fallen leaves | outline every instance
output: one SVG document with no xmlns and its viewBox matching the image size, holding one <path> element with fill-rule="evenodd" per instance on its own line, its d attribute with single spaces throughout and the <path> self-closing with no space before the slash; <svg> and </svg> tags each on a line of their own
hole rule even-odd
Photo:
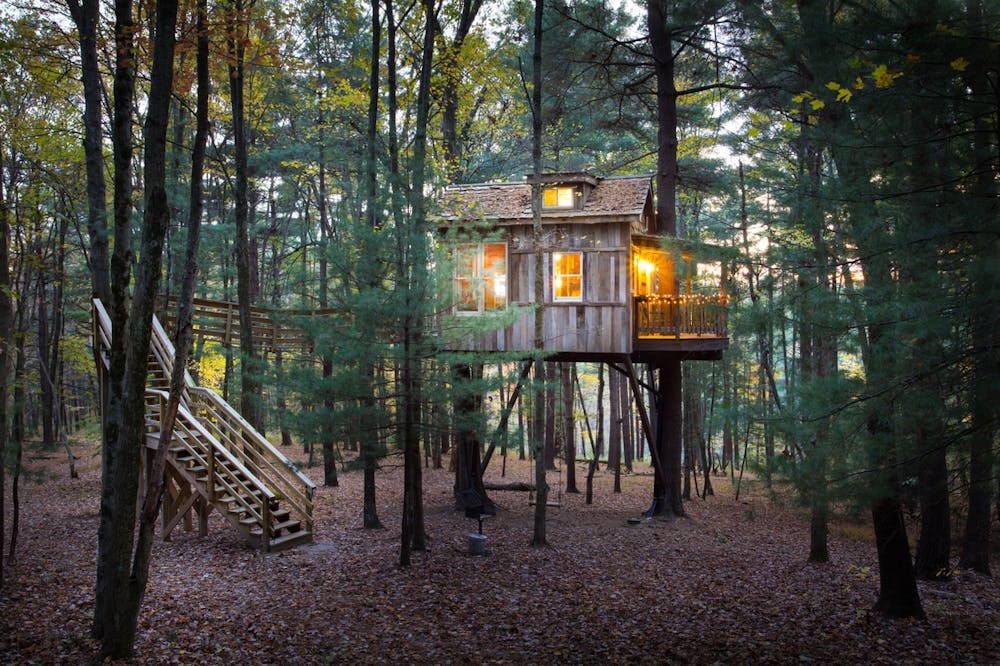
<svg viewBox="0 0 1000 666">
<path fill-rule="evenodd" d="M 212 515 L 209 537 L 177 530 L 172 541 L 157 544 L 149 589 L 140 622 L 136 664 L 443 663 L 662 663 L 666 662 L 841 663 L 995 663 L 1000 661 L 1000 597 L 995 581 L 962 572 L 949 582 L 920 584 L 930 621 L 887 621 L 867 613 L 879 585 L 874 547 L 850 529 L 831 539 L 832 564 L 807 565 L 808 523 L 796 509 L 772 503 L 762 492 L 736 504 L 724 478 L 714 479 L 716 497 L 687 503 L 688 519 L 626 523 L 648 505 L 652 478 L 639 475 L 625 479 L 623 495 L 611 494 L 611 476 L 597 475 L 594 505 L 585 506 L 582 495 L 562 494 L 562 508 L 549 508 L 548 549 L 530 548 L 532 510 L 524 493 L 492 492 L 501 510 L 486 522 L 487 556 L 468 557 L 466 540 L 477 524 L 451 509 L 452 476 L 445 470 L 425 470 L 427 526 L 432 547 L 408 569 L 397 568 L 398 530 L 361 530 L 361 472 L 341 473 L 339 488 L 319 490 L 314 545 L 268 555 L 250 550 L 220 517 Z M 21 553 L 0 597 L 0 663 L 82 663 L 96 652 L 88 633 L 92 610 L 99 471 L 93 461 L 74 482 L 61 475 L 23 489 Z M 378 505 L 383 525 L 399 526 L 401 470 L 385 470 L 378 479 Z M 532 478 L 528 465 L 509 459 L 507 481 Z"/>
</svg>

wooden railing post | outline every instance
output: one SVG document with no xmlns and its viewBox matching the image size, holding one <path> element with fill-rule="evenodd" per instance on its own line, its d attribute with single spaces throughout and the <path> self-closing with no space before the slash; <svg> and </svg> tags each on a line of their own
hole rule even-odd
<svg viewBox="0 0 1000 666">
<path fill-rule="evenodd" d="M 269 552 L 270 548 L 270 537 L 272 521 L 270 502 L 267 496 L 262 497 L 262 522 L 261 547 L 263 552 Z"/>
<path fill-rule="evenodd" d="M 208 446 L 208 454 L 207 477 L 208 486 L 207 487 L 208 498 L 210 502 L 214 502 L 216 499 L 215 493 L 216 483 L 216 465 L 215 446 Z"/>
</svg>

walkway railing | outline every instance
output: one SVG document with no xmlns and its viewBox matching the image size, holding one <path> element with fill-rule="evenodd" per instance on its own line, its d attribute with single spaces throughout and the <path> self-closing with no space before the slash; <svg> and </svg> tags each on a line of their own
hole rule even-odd
<svg viewBox="0 0 1000 666">
<path fill-rule="evenodd" d="M 637 338 L 722 337 L 728 337 L 727 320 L 727 306 L 730 298 L 724 294 L 682 294 L 672 295 L 637 296 L 633 297 L 634 324 Z"/>
</svg>

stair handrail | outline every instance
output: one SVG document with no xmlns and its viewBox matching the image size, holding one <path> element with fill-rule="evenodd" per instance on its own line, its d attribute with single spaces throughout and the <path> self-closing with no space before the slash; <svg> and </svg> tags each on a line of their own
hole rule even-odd
<svg viewBox="0 0 1000 666">
<path fill-rule="evenodd" d="M 212 389 L 196 386 L 189 372 L 185 371 L 185 389 L 181 405 L 199 433 L 209 436 L 214 446 L 239 464 L 245 474 L 254 479 L 273 498 L 287 499 L 286 507 L 296 512 L 308 531 L 313 531 L 313 504 L 316 486 L 305 474 Z M 153 315 L 150 351 L 166 377 L 170 376 L 175 356 L 173 344 L 157 317 Z M 110 348 L 112 333 L 112 323 L 100 299 L 93 298 L 95 320 L 95 355 L 102 356 L 104 351 Z M 167 393 L 161 389 L 152 387 L 149 391 Z M 205 418 L 200 418 L 199 411 L 205 411 Z"/>
<path fill-rule="evenodd" d="M 191 387 L 192 407 L 201 412 L 201 422 L 213 431 L 217 439 L 245 464 L 253 473 L 279 492 L 279 496 L 287 508 L 294 509 L 305 522 L 307 530 L 312 531 L 313 525 L 312 513 L 316 487 L 310 478 L 300 471 L 298 467 L 265 438 L 228 403 L 212 389 L 205 387 Z"/>
<path fill-rule="evenodd" d="M 178 408 L 175 418 L 170 446 L 182 446 L 195 461 L 206 469 L 208 477 L 205 484 L 209 501 L 217 501 L 217 486 L 221 485 L 228 498 L 262 526 L 263 535 L 269 534 L 271 519 L 271 505 L 277 498 L 276 494 L 208 431 L 197 417 L 182 404 Z M 163 428 L 162 420 L 170 393 L 159 389 L 146 389 L 147 399 L 153 399 L 153 404 L 147 403 L 147 413 L 154 412 L 157 417 L 157 427 Z"/>
</svg>

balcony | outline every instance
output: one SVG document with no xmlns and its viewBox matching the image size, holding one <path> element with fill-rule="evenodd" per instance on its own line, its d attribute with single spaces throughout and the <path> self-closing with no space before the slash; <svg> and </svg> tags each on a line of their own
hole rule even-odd
<svg viewBox="0 0 1000 666">
<path fill-rule="evenodd" d="M 727 306 L 730 298 L 725 294 L 694 294 L 633 296 L 634 328 L 636 338 L 642 340 L 654 340 L 715 338 L 728 339 L 727 320 Z"/>
</svg>

